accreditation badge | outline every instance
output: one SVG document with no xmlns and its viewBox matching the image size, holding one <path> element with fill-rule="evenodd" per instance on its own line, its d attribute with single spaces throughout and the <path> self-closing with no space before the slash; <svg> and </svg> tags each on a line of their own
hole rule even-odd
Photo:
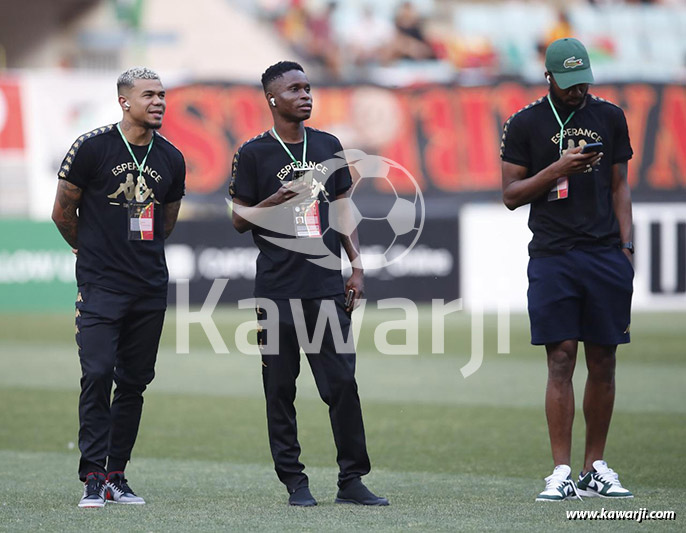
<svg viewBox="0 0 686 533">
<path fill-rule="evenodd" d="M 129 202 L 128 207 L 128 240 L 144 240 L 149 241 L 154 239 L 154 206 L 153 202 Z"/>
<path fill-rule="evenodd" d="M 548 194 L 548 201 L 553 201 L 560 200 L 568 198 L 569 192 L 569 182 L 568 177 L 564 176 L 557 179 L 556 186 L 551 189 Z"/>
<path fill-rule="evenodd" d="M 295 234 L 297 238 L 303 238 L 320 237 L 322 236 L 319 212 L 319 201 L 315 198 L 297 205 L 293 207 L 293 211 L 295 224 Z"/>
</svg>

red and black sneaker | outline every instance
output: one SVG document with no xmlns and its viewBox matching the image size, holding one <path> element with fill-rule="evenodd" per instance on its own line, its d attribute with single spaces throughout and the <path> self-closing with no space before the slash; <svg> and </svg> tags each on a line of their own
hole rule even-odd
<svg viewBox="0 0 686 533">
<path fill-rule="evenodd" d="M 102 473 L 96 472 L 92 472 L 87 474 L 84 486 L 84 493 L 78 505 L 81 508 L 100 508 L 105 506 L 105 475 Z"/>
</svg>

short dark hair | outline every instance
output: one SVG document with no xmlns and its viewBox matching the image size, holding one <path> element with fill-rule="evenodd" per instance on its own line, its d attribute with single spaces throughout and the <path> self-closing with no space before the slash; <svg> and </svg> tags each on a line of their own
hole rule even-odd
<svg viewBox="0 0 686 533">
<path fill-rule="evenodd" d="M 304 69 L 299 63 L 291 61 L 281 61 L 268 67 L 262 75 L 261 82 L 264 90 L 266 93 L 269 84 L 276 79 L 282 76 L 287 72 L 294 70 L 300 71 L 304 73 Z"/>
</svg>

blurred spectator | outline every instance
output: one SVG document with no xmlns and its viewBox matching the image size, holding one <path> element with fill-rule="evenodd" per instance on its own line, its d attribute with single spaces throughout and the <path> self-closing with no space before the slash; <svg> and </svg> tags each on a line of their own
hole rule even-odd
<svg viewBox="0 0 686 533">
<path fill-rule="evenodd" d="M 306 58 L 322 64 L 323 64 L 332 75 L 336 78 L 340 78 L 341 63 L 339 46 L 334 37 L 333 22 L 334 13 L 337 7 L 337 3 L 332 1 L 328 3 L 326 7 L 322 13 L 309 16 L 308 21 L 309 40 Z"/>
<path fill-rule="evenodd" d="M 556 22 L 547 32 L 544 41 L 544 45 L 546 49 L 553 41 L 563 38 L 572 37 L 574 32 L 570 22 L 569 16 L 565 10 L 559 9 L 557 13 L 557 18 Z"/>
<path fill-rule="evenodd" d="M 290 8 L 286 10 L 284 15 L 278 22 L 277 26 L 282 36 L 297 53 L 301 53 L 307 49 L 308 33 L 307 25 L 308 21 L 308 15 L 306 9 L 302 0 L 292 0 Z"/>
<path fill-rule="evenodd" d="M 291 6 L 278 23 L 279 32 L 297 54 L 306 60 L 325 68 L 330 77 L 340 78 L 340 54 L 339 47 L 335 40 L 332 25 L 332 17 L 336 7 L 336 2 L 330 2 L 322 12 L 313 14 L 307 8 L 303 0 L 292 0 Z"/>
<path fill-rule="evenodd" d="M 498 60 L 498 55 L 492 44 L 487 38 L 479 37 L 459 38 L 457 36 L 447 41 L 447 59 L 456 67 L 460 70 L 469 69 L 482 69 L 482 74 L 488 74 L 493 75 L 497 74 Z"/>
<path fill-rule="evenodd" d="M 541 58 L 545 58 L 545 51 L 551 43 L 559 39 L 570 37 L 574 37 L 574 32 L 567 12 L 563 9 L 558 9 L 556 21 L 553 26 L 546 31 L 542 40 L 536 45 Z"/>
<path fill-rule="evenodd" d="M 408 1 L 401 4 L 398 9 L 395 16 L 395 30 L 394 35 L 389 45 L 384 48 L 381 53 L 381 58 L 383 62 L 388 63 L 397 60 L 424 60 L 436 58 L 433 48 L 426 37 L 423 27 L 423 22 L 419 14 L 412 3 Z"/>
<path fill-rule="evenodd" d="M 389 45 L 394 36 L 394 30 L 389 21 L 376 15 L 371 5 L 366 5 L 363 10 L 362 16 L 358 23 L 354 24 L 350 30 L 346 35 L 346 53 L 349 57 L 351 62 L 357 66 L 364 66 L 377 62 L 381 55 L 381 51 Z"/>
</svg>

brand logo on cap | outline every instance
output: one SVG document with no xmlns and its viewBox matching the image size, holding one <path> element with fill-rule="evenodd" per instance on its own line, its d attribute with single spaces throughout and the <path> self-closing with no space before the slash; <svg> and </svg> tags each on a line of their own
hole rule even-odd
<svg viewBox="0 0 686 533">
<path fill-rule="evenodd" d="M 580 59 L 576 59 L 574 55 L 571 57 L 566 59 L 563 63 L 564 68 L 571 68 L 571 69 L 575 68 L 579 66 L 583 66 L 583 59 L 579 58 Z"/>
</svg>

